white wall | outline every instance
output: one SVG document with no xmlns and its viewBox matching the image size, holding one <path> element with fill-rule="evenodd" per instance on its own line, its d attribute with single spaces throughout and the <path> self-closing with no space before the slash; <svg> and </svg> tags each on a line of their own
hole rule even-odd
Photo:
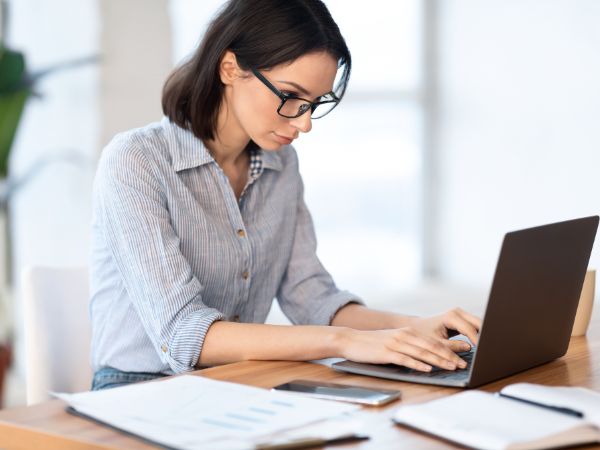
<svg viewBox="0 0 600 450">
<path fill-rule="evenodd" d="M 35 89 L 43 98 L 32 98 L 26 106 L 11 152 L 11 176 L 21 176 L 27 173 L 38 161 L 67 152 L 77 157 L 77 163 L 59 161 L 45 166 L 11 198 L 13 245 L 14 312 L 16 333 L 16 365 L 19 372 L 23 372 L 24 358 L 20 293 L 20 274 L 23 267 L 30 265 L 78 265 L 87 263 L 90 208 L 89 198 L 99 129 L 98 104 L 98 66 L 88 66 L 59 73 L 45 78 Z M 8 43 L 10 47 L 24 52 L 30 69 L 35 71 L 72 58 L 88 56 L 98 52 L 98 12 L 95 0 L 57 0 L 53 2 L 42 2 L 34 0 L 11 1 Z M 78 20 L 64 20 L 68 11 L 68 16 Z"/>
<path fill-rule="evenodd" d="M 511 0 L 493 1 L 439 0 L 439 127 L 437 131 L 439 174 L 439 218 L 436 243 L 439 271 L 444 278 L 475 285 L 487 286 L 492 276 L 502 237 L 506 231 L 553 221 L 600 213 L 600 26 L 600 2 L 593 0 Z M 597 267 L 600 261 L 597 244 L 590 264 Z"/>
<path fill-rule="evenodd" d="M 161 96 L 163 84 L 172 68 L 171 35 L 171 27 L 168 11 L 169 0 L 100 0 L 100 6 L 102 22 L 101 45 L 103 57 L 101 67 L 101 91 L 100 106 L 102 121 L 100 144 L 102 148 L 119 132 L 142 126 L 162 118 Z"/>
</svg>

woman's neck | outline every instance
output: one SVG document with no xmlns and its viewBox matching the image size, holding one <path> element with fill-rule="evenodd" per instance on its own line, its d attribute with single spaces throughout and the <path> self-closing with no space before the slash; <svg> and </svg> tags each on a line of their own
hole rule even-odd
<svg viewBox="0 0 600 450">
<path fill-rule="evenodd" d="M 216 131 L 214 139 L 204 143 L 215 160 L 222 168 L 228 166 L 237 166 L 245 157 L 244 152 L 250 142 L 250 138 L 242 128 L 233 114 L 229 112 L 228 106 L 225 98 L 218 114 Z"/>
</svg>

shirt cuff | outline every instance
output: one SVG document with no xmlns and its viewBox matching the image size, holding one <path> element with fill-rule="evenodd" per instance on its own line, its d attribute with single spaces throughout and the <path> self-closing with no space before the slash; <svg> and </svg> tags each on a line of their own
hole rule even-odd
<svg viewBox="0 0 600 450">
<path fill-rule="evenodd" d="M 204 308 L 190 314 L 178 325 L 170 343 L 170 347 L 163 345 L 160 350 L 173 372 L 178 373 L 194 370 L 199 358 L 204 341 L 206 335 L 210 326 L 216 321 L 225 319 L 225 316 L 217 310 L 212 308 Z"/>
<path fill-rule="evenodd" d="M 365 305 L 364 301 L 357 296 L 347 291 L 340 291 L 333 295 L 325 298 L 320 302 L 317 309 L 311 319 L 311 324 L 316 325 L 330 325 L 334 317 L 339 310 L 350 303 L 354 303 L 362 305 Z"/>
</svg>

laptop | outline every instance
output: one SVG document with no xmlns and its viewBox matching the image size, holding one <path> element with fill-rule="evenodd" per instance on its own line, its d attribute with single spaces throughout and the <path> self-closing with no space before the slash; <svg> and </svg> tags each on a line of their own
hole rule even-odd
<svg viewBox="0 0 600 450">
<path fill-rule="evenodd" d="M 383 365 L 359 363 L 346 360 L 333 364 L 333 368 L 339 371 L 410 382 L 458 387 L 476 387 L 548 362 L 564 355 L 568 347 L 579 299 L 599 221 L 598 215 L 506 233 L 504 238 L 480 333 L 478 346 L 469 352 L 459 353 L 468 363 L 467 369 L 451 371 L 434 367 L 431 372 L 421 372 L 392 364 Z"/>
</svg>

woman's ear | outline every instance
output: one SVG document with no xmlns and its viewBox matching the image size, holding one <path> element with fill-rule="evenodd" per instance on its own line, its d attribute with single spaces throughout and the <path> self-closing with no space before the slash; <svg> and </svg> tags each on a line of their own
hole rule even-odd
<svg viewBox="0 0 600 450">
<path fill-rule="evenodd" d="M 242 74 L 242 70 L 239 68 L 235 54 L 231 50 L 226 50 L 220 61 L 219 67 L 220 79 L 224 85 L 231 85 L 236 79 L 240 78 Z"/>
</svg>

